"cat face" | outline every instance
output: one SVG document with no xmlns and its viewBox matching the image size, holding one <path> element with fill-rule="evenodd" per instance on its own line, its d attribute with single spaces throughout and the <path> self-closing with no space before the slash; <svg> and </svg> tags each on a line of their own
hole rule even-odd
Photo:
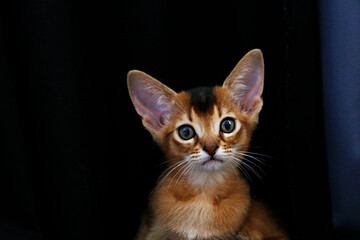
<svg viewBox="0 0 360 240">
<path fill-rule="evenodd" d="M 216 171 L 230 164 L 235 164 L 237 158 L 239 158 L 240 151 L 245 151 L 248 146 L 252 126 L 248 115 L 241 112 L 234 107 L 226 96 L 229 94 L 225 88 L 221 87 L 213 88 L 201 88 L 178 94 L 179 103 L 182 107 L 171 117 L 169 123 L 161 133 L 159 144 L 163 149 L 171 163 L 174 164 L 179 160 L 184 160 L 191 163 L 201 169 L 209 171 Z"/>
<path fill-rule="evenodd" d="M 131 71 L 128 75 L 128 86 L 131 98 L 136 110 L 142 118 L 144 126 L 153 136 L 162 149 L 170 165 L 186 174 L 191 171 L 209 172 L 215 172 L 227 169 L 233 169 L 241 160 L 248 148 L 252 132 L 257 122 L 262 105 L 261 97 L 263 86 L 264 67 L 262 54 L 260 50 L 253 50 L 243 57 L 225 81 L 222 86 L 198 88 L 183 92 L 177 93 L 150 76 L 140 71 Z"/>
</svg>

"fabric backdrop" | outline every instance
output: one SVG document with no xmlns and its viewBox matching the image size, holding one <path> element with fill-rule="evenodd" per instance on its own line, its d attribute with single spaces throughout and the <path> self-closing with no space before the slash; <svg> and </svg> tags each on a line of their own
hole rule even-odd
<svg viewBox="0 0 360 240">
<path fill-rule="evenodd" d="M 132 239 L 135 235 L 150 192 L 163 169 L 161 153 L 142 126 L 129 98 L 126 86 L 126 73 L 132 69 L 143 70 L 177 91 L 200 86 L 220 85 L 243 55 L 254 47 L 263 50 L 265 61 L 264 107 L 260 117 L 260 123 L 254 135 L 251 150 L 266 155 L 261 178 L 253 174 L 251 185 L 255 196 L 265 199 L 286 226 L 292 239 L 328 239 L 336 235 L 338 239 L 359 239 L 359 226 L 355 219 L 359 212 L 359 182 L 356 174 L 359 169 L 359 100 L 359 72 L 358 3 L 354 1 L 341 5 L 340 1 L 313 1 L 309 0 L 243 1 L 214 2 L 202 1 L 182 2 L 159 0 L 108 1 L 103 2 L 54 0 L 50 1 L 25 0 L 21 1 L 1 1 L 0 6 L 0 239 L 20 240 L 35 239 Z"/>
<path fill-rule="evenodd" d="M 360 239 L 360 223 L 358 219 L 360 212 L 360 123 L 360 6 L 360 2 L 356 1 L 350 1 L 332 0 L 330 1 L 320 1 L 319 7 L 320 11 L 322 63 L 325 123 L 326 131 L 327 155 L 329 170 L 329 175 L 332 205 L 332 221 L 336 238 L 341 239 Z"/>
</svg>

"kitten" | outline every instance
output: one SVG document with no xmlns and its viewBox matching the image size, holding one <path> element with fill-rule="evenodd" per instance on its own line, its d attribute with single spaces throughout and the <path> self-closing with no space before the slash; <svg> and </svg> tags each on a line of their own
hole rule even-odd
<svg viewBox="0 0 360 240">
<path fill-rule="evenodd" d="M 252 133 L 258 121 L 258 116 L 263 104 L 261 96 L 263 89 L 264 67 L 262 51 L 255 49 L 246 54 L 240 61 L 221 86 L 217 86 L 213 88 L 203 87 L 177 93 L 150 76 L 140 71 L 130 71 L 128 75 L 128 87 L 131 98 L 137 112 L 141 116 L 144 127 L 149 131 L 164 153 L 167 160 L 168 168 L 162 175 L 150 198 L 149 207 L 139 231 L 137 240 L 148 240 L 241 239 L 287 239 L 284 232 L 278 225 L 270 213 L 261 203 L 251 200 L 249 185 L 237 168 L 241 162 L 248 149 Z"/>
</svg>

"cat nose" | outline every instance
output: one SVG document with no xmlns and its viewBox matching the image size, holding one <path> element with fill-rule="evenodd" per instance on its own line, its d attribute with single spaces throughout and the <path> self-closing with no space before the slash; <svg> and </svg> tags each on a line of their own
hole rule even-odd
<svg viewBox="0 0 360 240">
<path fill-rule="evenodd" d="M 204 151 L 210 155 L 211 157 L 214 156 L 218 148 L 218 145 L 214 144 L 215 145 L 208 145 L 204 146 Z"/>
</svg>

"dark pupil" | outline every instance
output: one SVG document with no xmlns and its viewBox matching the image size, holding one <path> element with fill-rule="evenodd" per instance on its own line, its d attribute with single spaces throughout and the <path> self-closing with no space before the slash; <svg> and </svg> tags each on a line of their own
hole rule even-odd
<svg viewBox="0 0 360 240">
<path fill-rule="evenodd" d="M 190 128 L 186 127 L 183 129 L 183 135 L 184 137 L 188 137 L 190 134 L 190 130 L 191 132 Z"/>
<path fill-rule="evenodd" d="M 224 122 L 223 125 L 224 129 L 226 130 L 230 130 L 232 125 L 230 121 L 228 120 Z"/>
</svg>

